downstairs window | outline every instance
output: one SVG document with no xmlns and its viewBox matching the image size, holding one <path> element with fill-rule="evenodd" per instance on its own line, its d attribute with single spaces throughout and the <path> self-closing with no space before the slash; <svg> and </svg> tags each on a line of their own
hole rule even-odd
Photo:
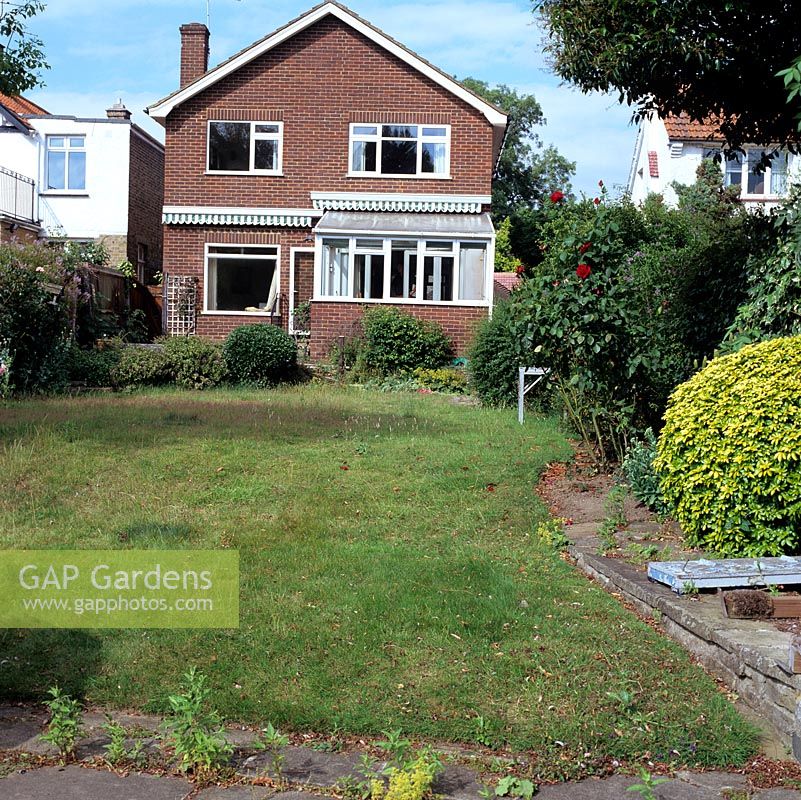
<svg viewBox="0 0 801 800">
<path fill-rule="evenodd" d="M 208 244 L 206 259 L 206 312 L 272 313 L 276 310 L 279 283 L 279 248 L 274 246 L 242 245 L 220 245 Z"/>
</svg>

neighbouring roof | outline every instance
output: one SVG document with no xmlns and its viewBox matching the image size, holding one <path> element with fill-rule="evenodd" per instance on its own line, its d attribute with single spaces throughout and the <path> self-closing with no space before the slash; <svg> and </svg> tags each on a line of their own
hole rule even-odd
<svg viewBox="0 0 801 800">
<path fill-rule="evenodd" d="M 509 297 L 511 293 L 521 282 L 521 277 L 517 273 L 511 272 L 494 272 L 493 281 L 494 296 L 499 299 L 504 299 Z"/>
<path fill-rule="evenodd" d="M 48 112 L 28 99 L 21 96 L 10 96 L 0 93 L 0 102 L 4 107 L 18 115 L 25 116 L 48 115 Z"/>
<path fill-rule="evenodd" d="M 327 0 L 221 63 L 194 81 L 148 107 L 145 112 L 163 124 L 168 114 L 176 107 L 251 61 L 329 15 L 335 17 L 402 60 L 482 113 L 493 126 L 500 129 L 501 136 L 508 120 L 506 113 L 477 95 L 424 59 L 339 3 Z"/>
<path fill-rule="evenodd" d="M 670 140 L 693 141 L 722 142 L 723 138 L 719 129 L 719 123 L 712 118 L 708 118 L 702 122 L 691 120 L 689 116 L 683 113 L 677 116 L 668 116 L 663 121 Z"/>
<path fill-rule="evenodd" d="M 315 228 L 317 232 L 334 234 L 357 233 L 367 235 L 376 235 L 381 234 L 411 236 L 461 236 L 489 238 L 495 233 L 489 213 L 473 214 L 394 213 L 378 212 L 351 212 L 329 211 L 324 214 Z"/>
</svg>

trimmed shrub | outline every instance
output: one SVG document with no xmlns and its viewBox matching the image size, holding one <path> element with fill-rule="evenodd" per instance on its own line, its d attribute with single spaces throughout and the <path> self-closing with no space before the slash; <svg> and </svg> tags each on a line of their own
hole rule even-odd
<svg viewBox="0 0 801 800">
<path fill-rule="evenodd" d="M 166 358 L 171 379 L 178 386 L 189 389 L 205 389 L 221 384 L 227 373 L 221 347 L 206 339 L 195 336 L 176 336 L 163 339 L 163 351 Z"/>
<path fill-rule="evenodd" d="M 122 350 L 119 361 L 111 371 L 111 378 L 113 385 L 122 388 L 133 388 L 139 386 L 156 386 L 169 384 L 171 380 L 170 367 L 167 357 L 162 348 L 154 347 L 141 347 L 131 346 Z"/>
<path fill-rule="evenodd" d="M 112 374 L 121 360 L 122 348 L 116 343 L 108 343 L 101 349 L 83 349 L 74 344 L 70 348 L 67 355 L 68 380 L 78 383 L 84 383 L 88 386 L 95 387 L 107 387 L 113 385 Z"/>
<path fill-rule="evenodd" d="M 430 369 L 424 368 L 417 368 L 413 374 L 415 381 L 422 387 L 437 391 L 464 394 L 467 388 L 467 376 L 463 370 L 451 368 Z"/>
<path fill-rule="evenodd" d="M 688 543 L 725 555 L 754 557 L 798 552 L 801 530 L 801 337 L 779 338 L 746 347 L 734 354 L 714 359 L 701 371 L 677 389 L 670 398 L 654 464 L 666 499 L 682 527 Z"/>
<path fill-rule="evenodd" d="M 365 372 L 380 375 L 412 373 L 416 368 L 435 369 L 449 362 L 451 354 L 451 342 L 438 324 L 417 318 L 394 308 L 377 306 L 366 310 L 363 316 L 364 345 L 359 357 Z"/>
<path fill-rule="evenodd" d="M 233 330 L 226 339 L 222 349 L 228 371 L 233 380 L 242 383 L 253 383 L 261 385 L 274 383 L 288 377 L 297 363 L 297 346 L 294 340 L 279 327 L 267 324 L 256 324 L 242 326 Z"/>
<path fill-rule="evenodd" d="M 477 330 L 468 355 L 468 370 L 472 389 L 484 404 L 503 406 L 513 404 L 517 399 L 518 371 L 520 360 L 514 322 L 508 303 L 502 303 L 495 306 L 492 317 L 482 321 Z"/>
</svg>

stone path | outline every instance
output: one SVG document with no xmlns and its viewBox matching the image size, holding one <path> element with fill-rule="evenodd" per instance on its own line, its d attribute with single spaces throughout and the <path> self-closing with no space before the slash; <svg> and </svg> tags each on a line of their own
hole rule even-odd
<svg viewBox="0 0 801 800">
<path fill-rule="evenodd" d="M 182 800 L 189 797 L 199 800 L 319 800 L 336 796 L 334 786 L 340 779 L 355 775 L 361 754 L 320 752 L 311 748 L 290 746 L 285 749 L 283 774 L 289 784 L 286 791 L 251 785 L 206 788 L 198 791 L 183 777 L 132 773 L 122 775 L 84 763 L 64 767 L 48 766 L 29 768 L 21 762 L 0 772 L 0 800 Z M 696 773 L 679 773 L 670 781 L 656 788 L 656 798 L 662 800 L 801 800 L 801 791 L 777 790 L 750 790 L 744 776 L 722 772 Z M 16 754 L 53 755 L 53 751 L 38 738 L 45 721 L 44 712 L 28 706 L 0 706 L 0 758 L 3 751 Z M 537 800 L 620 800 L 641 796 L 628 790 L 638 779 L 619 775 L 610 778 L 543 787 L 536 796 Z M 448 800 L 479 800 L 480 783 L 475 772 L 464 766 L 449 764 L 435 786 L 435 791 Z M 237 748 L 234 759 L 242 784 L 256 775 L 270 774 L 270 756 L 262 751 L 254 755 L 249 748 L 255 738 L 251 732 L 231 729 L 229 736 Z M 85 717 L 86 735 L 77 749 L 79 759 L 89 759 L 101 755 L 106 741 L 99 727 L 106 719 L 100 713 L 87 713 Z M 160 723 L 156 717 L 114 715 L 124 725 L 154 732 Z"/>
</svg>

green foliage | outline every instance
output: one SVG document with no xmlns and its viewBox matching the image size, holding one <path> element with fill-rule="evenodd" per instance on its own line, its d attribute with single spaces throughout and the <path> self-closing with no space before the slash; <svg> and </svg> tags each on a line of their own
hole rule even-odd
<svg viewBox="0 0 801 800">
<path fill-rule="evenodd" d="M 173 749 L 178 760 L 178 768 L 183 772 L 191 772 L 197 781 L 205 781 L 214 778 L 226 763 L 234 749 L 225 736 L 225 731 L 218 713 L 208 708 L 208 701 L 211 691 L 206 684 L 206 677 L 192 666 L 184 676 L 179 692 L 168 697 L 170 712 L 164 722 L 166 741 Z"/>
<path fill-rule="evenodd" d="M 41 245 L 0 244 L 0 344 L 7 350 L 12 367 L 6 379 L 12 391 L 27 392 L 61 389 L 67 380 L 65 359 L 68 333 L 68 323 L 64 303 L 53 301 L 53 294 L 44 284 L 57 282 L 60 268 L 54 252 Z"/>
<path fill-rule="evenodd" d="M 571 543 L 564 531 L 565 520 L 563 519 L 550 517 L 538 523 L 536 530 L 537 538 L 548 547 L 558 551 L 563 551 L 567 549 Z"/>
<path fill-rule="evenodd" d="M 558 189 L 568 193 L 570 179 L 575 170 L 575 163 L 568 161 L 552 146 L 544 147 L 537 133 L 537 129 L 546 123 L 541 108 L 534 95 L 519 94 L 516 90 L 504 85 L 490 87 L 487 83 L 471 78 L 465 78 L 462 82 L 467 88 L 507 112 L 509 117 L 504 143 L 497 166 L 492 188 L 492 214 L 497 223 L 511 215 L 516 209 L 540 206 L 553 190 Z"/>
<path fill-rule="evenodd" d="M 510 239 L 510 235 L 512 226 L 512 221 L 510 217 L 505 217 L 496 228 L 496 240 L 494 270 L 501 272 L 515 272 L 521 264 L 520 260 L 515 256 Z"/>
<path fill-rule="evenodd" d="M 163 339 L 163 352 L 166 360 L 171 382 L 182 388 L 193 389 L 205 389 L 219 385 L 227 375 L 226 365 L 220 346 L 206 339 L 196 336 L 176 336 Z"/>
<path fill-rule="evenodd" d="M 636 107 L 635 118 L 656 110 L 661 118 L 685 112 L 693 119 L 720 117 L 722 133 L 731 149 L 750 142 L 768 147 L 797 141 L 794 116 L 786 112 L 787 89 L 776 73 L 796 62 L 801 51 L 801 34 L 798 25 L 799 3 L 770 0 L 756 4 L 749 0 L 700 0 L 690 3 L 665 3 L 658 0 L 629 0 L 623 4 L 606 0 L 544 0 L 535 5 L 541 11 L 550 40 L 549 50 L 556 74 L 585 91 L 616 92 L 621 100 Z M 726 43 L 726 57 L 721 57 L 721 41 Z"/>
<path fill-rule="evenodd" d="M 449 362 L 451 351 L 451 342 L 438 324 L 420 319 L 391 307 L 376 306 L 365 310 L 362 321 L 364 341 L 359 357 L 365 373 L 380 376 L 396 373 L 400 374 L 411 373 L 418 368 L 435 369 Z"/>
<path fill-rule="evenodd" d="M 423 800 L 431 795 L 434 781 L 443 768 L 441 762 L 434 752 L 429 749 L 422 749 L 410 760 L 397 758 L 383 771 L 388 783 L 378 778 L 373 778 L 370 783 L 370 800 Z"/>
<path fill-rule="evenodd" d="M 257 750 L 263 750 L 269 752 L 272 757 L 272 766 L 278 781 L 282 782 L 283 768 L 285 757 L 281 751 L 289 744 L 289 737 L 281 733 L 269 722 L 267 727 L 261 731 L 259 737 L 254 745 Z"/>
<path fill-rule="evenodd" d="M 662 493 L 653 463 L 656 455 L 656 436 L 651 428 L 647 428 L 641 438 L 635 438 L 632 442 L 621 465 L 624 477 L 634 497 L 655 513 L 660 518 L 666 518 L 669 514 L 669 509 Z"/>
<path fill-rule="evenodd" d="M 762 556 L 798 552 L 801 525 L 801 418 L 797 399 L 801 393 L 801 337 L 788 337 L 748 346 L 734 354 L 713 359 L 707 366 L 673 393 L 665 417 L 665 426 L 659 438 L 655 466 L 664 496 L 682 527 L 689 545 L 729 556 Z"/>
<path fill-rule="evenodd" d="M 791 103 L 795 100 L 797 105 L 800 98 L 801 100 L 801 57 L 797 57 L 790 66 L 778 72 L 776 76 L 782 79 L 787 96 L 787 104 Z M 798 111 L 794 117 L 797 122 L 797 130 L 801 131 L 801 111 Z"/>
<path fill-rule="evenodd" d="M 660 785 L 668 782 L 667 778 L 656 778 L 643 768 L 639 768 L 639 775 L 640 783 L 628 787 L 626 791 L 639 793 L 642 800 L 657 800 L 657 796 L 655 793 L 655 788 Z"/>
<path fill-rule="evenodd" d="M 65 693 L 57 686 L 53 686 L 47 691 L 51 698 L 44 703 L 50 714 L 46 732 L 40 736 L 41 739 L 57 748 L 62 759 L 65 760 L 73 755 L 76 742 L 82 733 L 82 711 L 79 701 Z"/>
<path fill-rule="evenodd" d="M 418 368 L 413 371 L 413 378 L 419 386 L 435 391 L 462 394 L 467 390 L 467 376 L 464 370 L 452 368 L 440 368 L 436 369 Z"/>
<path fill-rule="evenodd" d="M 91 387 L 105 387 L 112 386 L 114 382 L 112 375 L 120 361 L 122 352 L 121 342 L 113 341 L 104 343 L 102 348 L 83 349 L 74 343 L 70 346 L 67 355 L 67 367 L 69 380 L 76 383 L 83 383 Z"/>
<path fill-rule="evenodd" d="M 45 9 L 45 4 L 39 0 L 20 0 L 13 3 L 4 5 L 0 18 L 0 37 L 4 44 L 0 52 L 0 92 L 9 96 L 16 96 L 43 83 L 39 72 L 50 68 L 45 61 L 42 41 L 28 29 L 29 20 Z"/>
<path fill-rule="evenodd" d="M 126 728 L 106 714 L 106 721 L 101 727 L 110 740 L 104 745 L 104 758 L 107 764 L 113 768 L 121 765 L 130 764 L 141 766 L 144 759 L 142 738 L 136 737 L 130 747 L 128 746 L 129 732 Z"/>
<path fill-rule="evenodd" d="M 289 376 L 297 361 L 297 346 L 293 339 L 278 326 L 266 324 L 243 325 L 233 330 L 226 339 L 223 346 L 223 353 L 227 369 L 232 379 L 237 382 L 246 384 L 267 385 L 275 383 Z"/>
<path fill-rule="evenodd" d="M 531 800 L 537 789 L 536 785 L 530 780 L 517 777 L 518 776 L 510 775 L 499 780 L 495 788 L 495 797 L 520 798 L 524 800 Z"/>
<path fill-rule="evenodd" d="M 518 369 L 522 362 L 519 351 L 517 326 L 509 302 L 497 304 L 494 308 L 492 317 L 482 321 L 478 327 L 468 353 L 468 373 L 472 390 L 487 405 L 507 406 L 516 402 L 518 387 Z"/>
<path fill-rule="evenodd" d="M 168 385 L 171 380 L 170 365 L 163 348 L 155 346 L 144 347 L 140 346 L 130 346 L 124 348 L 120 354 L 118 363 L 112 367 L 110 375 L 113 385 L 120 388 L 129 388 Z"/>
<path fill-rule="evenodd" d="M 12 363 L 12 358 L 8 348 L 0 343 L 0 399 L 5 399 L 10 395 L 11 389 L 10 379 Z"/>
</svg>

